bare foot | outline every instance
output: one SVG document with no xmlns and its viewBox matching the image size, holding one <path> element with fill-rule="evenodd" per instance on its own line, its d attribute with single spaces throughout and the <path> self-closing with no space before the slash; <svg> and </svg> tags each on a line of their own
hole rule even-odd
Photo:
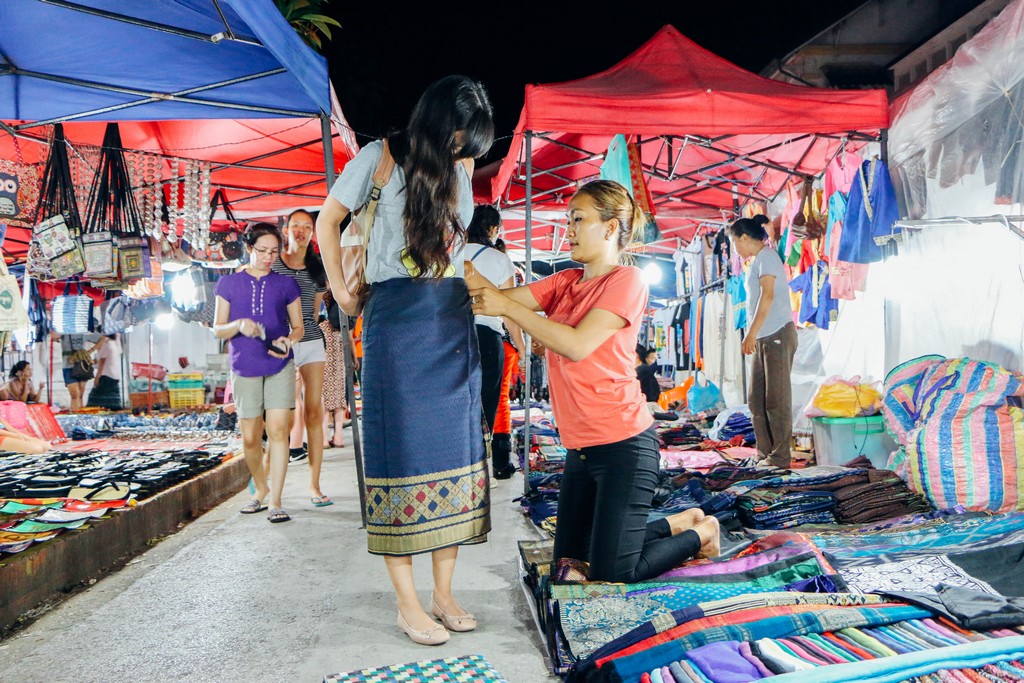
<svg viewBox="0 0 1024 683">
<path fill-rule="evenodd" d="M 698 532 L 703 542 L 697 556 L 699 558 L 712 559 L 721 555 L 720 530 L 720 526 L 717 518 L 711 516 L 705 518 L 698 529 Z"/>
<path fill-rule="evenodd" d="M 666 520 L 670 526 L 672 535 L 677 535 L 686 530 L 694 528 L 700 522 L 705 518 L 705 513 L 699 508 L 693 508 L 667 517 Z"/>
</svg>

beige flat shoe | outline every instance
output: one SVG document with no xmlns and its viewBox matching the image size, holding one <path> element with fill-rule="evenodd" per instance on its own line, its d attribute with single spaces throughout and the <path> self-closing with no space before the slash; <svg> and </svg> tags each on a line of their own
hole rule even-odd
<svg viewBox="0 0 1024 683">
<path fill-rule="evenodd" d="M 464 615 L 450 615 L 444 612 L 435 601 L 431 594 L 432 614 L 441 620 L 442 624 L 450 631 L 459 632 L 468 632 L 477 628 L 477 621 L 474 615 L 468 613 Z"/>
<path fill-rule="evenodd" d="M 414 643 L 425 645 L 440 645 L 446 643 L 450 638 L 450 634 L 443 625 L 437 625 L 424 631 L 419 631 L 412 628 L 399 611 L 397 619 L 397 625 Z"/>
</svg>

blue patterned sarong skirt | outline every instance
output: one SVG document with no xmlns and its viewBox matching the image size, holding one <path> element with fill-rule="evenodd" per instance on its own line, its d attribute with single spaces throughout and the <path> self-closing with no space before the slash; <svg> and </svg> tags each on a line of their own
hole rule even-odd
<svg viewBox="0 0 1024 683">
<path fill-rule="evenodd" d="M 373 284 L 363 320 L 362 421 L 369 553 L 387 555 L 412 555 L 456 545 L 484 542 L 490 529 L 488 475 L 481 424 L 481 370 L 473 316 L 465 282 L 457 278 L 432 279 L 397 278 Z"/>
</svg>

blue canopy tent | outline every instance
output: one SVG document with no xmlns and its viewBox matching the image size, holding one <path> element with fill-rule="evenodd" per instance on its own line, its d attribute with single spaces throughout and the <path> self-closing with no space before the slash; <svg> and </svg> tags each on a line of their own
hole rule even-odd
<svg viewBox="0 0 1024 683">
<path fill-rule="evenodd" d="M 280 154 L 313 144 L 323 144 L 327 185 L 334 182 L 335 170 L 331 126 L 332 112 L 345 148 L 353 155 L 358 148 L 334 101 L 324 58 L 307 47 L 270 0 L 4 0 L 0 7 L 0 128 L 13 136 L 39 139 L 32 129 L 54 123 L 97 121 L 171 121 L 210 119 L 306 118 L 320 120 L 320 137 L 306 143 L 282 148 Z M 267 166 L 277 151 L 227 164 L 235 168 L 249 166 L 270 172 L 282 170 Z M 361 450 L 357 420 L 352 421 L 358 476 L 362 481 Z M 347 367 L 352 368 L 350 346 L 346 342 Z"/>
</svg>

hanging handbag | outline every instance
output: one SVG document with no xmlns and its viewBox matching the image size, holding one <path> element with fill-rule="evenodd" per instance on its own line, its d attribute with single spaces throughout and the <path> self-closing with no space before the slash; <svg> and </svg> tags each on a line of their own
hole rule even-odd
<svg viewBox="0 0 1024 683">
<path fill-rule="evenodd" d="M 71 354 L 68 359 L 71 364 L 69 373 L 74 380 L 78 382 L 85 382 L 93 378 L 95 373 L 94 361 L 88 351 L 84 350 L 79 350 Z"/>
<path fill-rule="evenodd" d="M 368 248 L 375 214 L 383 188 L 389 181 L 395 166 L 395 161 L 390 152 L 387 140 L 384 139 L 382 157 L 372 176 L 373 184 L 369 199 L 365 205 L 352 214 L 349 225 L 341 236 L 341 268 L 343 277 L 342 286 L 345 292 L 335 292 L 335 297 L 340 307 L 349 316 L 360 315 L 370 292 L 365 272 Z"/>
<path fill-rule="evenodd" d="M 809 176 L 805 179 L 802 191 L 801 204 L 791 223 L 791 229 L 794 235 L 799 238 L 805 238 L 813 240 L 820 239 L 825 234 L 825 226 L 820 216 L 813 208 L 812 196 L 814 179 Z"/>
<path fill-rule="evenodd" d="M 85 263 L 77 240 L 82 224 L 75 195 L 62 124 L 56 124 L 45 168 L 34 220 L 33 240 L 30 249 L 30 264 L 37 263 L 41 260 L 46 262 L 35 268 L 33 274 L 41 278 L 62 280 L 85 271 Z"/>
<path fill-rule="evenodd" d="M 132 326 L 131 300 L 122 295 L 104 302 L 101 308 L 102 318 L 101 330 L 104 335 L 124 333 Z"/>
<path fill-rule="evenodd" d="M 124 281 L 144 277 L 148 268 L 148 241 L 144 235 L 142 222 L 123 151 L 118 125 L 111 122 L 106 128 L 98 166 L 89 197 L 83 242 L 89 256 L 87 273 L 100 287 L 124 289 Z"/>
<path fill-rule="evenodd" d="M 59 334 L 84 334 L 92 332 L 94 304 L 92 298 L 82 293 L 82 287 L 80 282 L 75 282 L 78 289 L 77 295 L 70 295 L 71 282 L 68 282 L 65 287 L 64 294 L 54 298 L 52 306 L 52 329 Z"/>
<path fill-rule="evenodd" d="M 35 167 L 25 163 L 19 139 L 12 135 L 12 140 L 16 155 L 16 161 L 0 160 L 0 223 L 22 227 L 32 228 L 35 209 L 39 200 L 39 180 Z"/>
<path fill-rule="evenodd" d="M 10 274 L 4 259 L 0 255 L 0 330 L 5 331 L 19 330 L 28 326 L 30 322 L 24 304 L 22 294 L 15 276 Z"/>
</svg>

